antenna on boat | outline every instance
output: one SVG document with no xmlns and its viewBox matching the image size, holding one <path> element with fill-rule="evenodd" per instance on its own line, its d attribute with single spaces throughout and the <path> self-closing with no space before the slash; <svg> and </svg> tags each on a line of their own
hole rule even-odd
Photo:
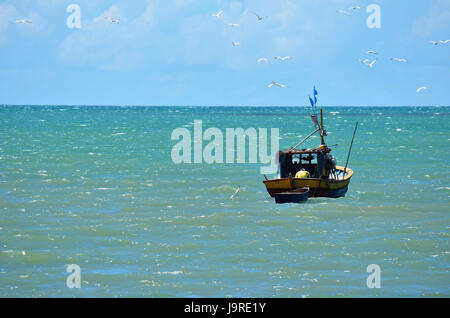
<svg viewBox="0 0 450 318">
<path fill-rule="evenodd" d="M 354 140 L 357 130 L 358 126 L 358 122 L 356 122 L 355 128 L 352 139 L 348 154 L 346 164 L 344 170 L 343 178 L 345 177 L 346 171 L 348 164 L 348 163 L 352 149 L 353 144 Z"/>
<path fill-rule="evenodd" d="M 290 148 L 290 150 L 292 150 L 298 147 L 299 146 L 313 135 L 321 129 L 319 128 L 318 128 L 315 130 L 306 137 L 296 145 L 295 146 Z"/>
<path fill-rule="evenodd" d="M 321 135 L 320 133 L 321 137 L 321 144 L 324 145 L 325 145 L 324 137 L 325 133 L 323 122 L 323 111 L 324 110 L 320 109 L 321 123 L 320 121 Z"/>
</svg>

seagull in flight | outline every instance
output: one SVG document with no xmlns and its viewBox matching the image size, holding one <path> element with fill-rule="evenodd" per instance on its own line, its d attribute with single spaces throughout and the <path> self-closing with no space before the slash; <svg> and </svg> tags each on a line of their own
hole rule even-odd
<svg viewBox="0 0 450 318">
<path fill-rule="evenodd" d="M 361 7 L 359 6 L 353 6 L 348 9 L 350 10 L 361 10 Z"/>
<path fill-rule="evenodd" d="M 256 17 L 258 20 L 258 21 L 262 21 L 264 19 L 268 17 L 266 16 L 264 16 L 264 17 L 257 14 L 258 13 L 252 12 Z"/>
<path fill-rule="evenodd" d="M 359 59 L 359 61 L 363 64 L 367 64 L 367 63 L 371 61 L 368 59 L 363 59 L 365 60 Z"/>
<path fill-rule="evenodd" d="M 440 43 L 437 41 L 429 41 L 430 43 L 434 45 L 438 45 Z"/>
<path fill-rule="evenodd" d="M 218 19 L 220 19 L 221 15 L 222 17 L 223 11 L 224 10 L 221 10 L 215 14 L 211 15 L 217 18 Z"/>
<path fill-rule="evenodd" d="M 16 20 L 15 23 L 26 24 L 30 24 L 34 23 L 30 20 L 24 19 L 18 19 L 20 20 Z"/>
<path fill-rule="evenodd" d="M 395 61 L 403 63 L 407 63 L 409 61 L 405 60 L 407 59 L 394 57 L 390 59 L 393 61 Z"/>
<path fill-rule="evenodd" d="M 377 61 L 376 59 L 374 60 L 370 63 L 368 65 L 371 69 L 373 66 Z"/>
<path fill-rule="evenodd" d="M 350 16 L 350 13 L 346 12 L 348 11 L 341 10 L 337 10 L 338 13 L 345 15 Z"/>
<path fill-rule="evenodd" d="M 269 88 L 275 86 L 281 87 L 282 88 L 286 87 L 286 85 L 282 84 L 272 81 L 268 86 Z"/>
<path fill-rule="evenodd" d="M 238 42 L 232 42 L 232 45 L 235 47 L 240 45 L 240 43 Z"/>
<path fill-rule="evenodd" d="M 266 58 L 259 58 L 257 61 L 258 63 L 263 62 L 268 62 L 268 59 Z"/>
<path fill-rule="evenodd" d="M 115 19 L 111 17 L 106 17 L 104 18 L 108 20 L 112 23 L 120 24 L 118 23 L 121 22 L 117 19 Z"/>
<path fill-rule="evenodd" d="M 420 93 L 420 92 L 428 90 L 428 87 L 424 86 L 419 88 L 416 90 L 416 93 Z"/>
<path fill-rule="evenodd" d="M 237 189 L 236 189 L 234 194 L 230 197 L 230 199 L 234 199 L 238 194 L 240 191 L 240 184 Z"/>
<path fill-rule="evenodd" d="M 379 54 L 377 52 L 373 50 L 368 50 L 370 51 L 366 51 L 366 54 Z"/>
<path fill-rule="evenodd" d="M 292 58 L 289 56 L 282 57 L 278 56 L 275 56 L 277 57 L 273 57 L 278 60 L 283 61 L 284 61 Z"/>
<path fill-rule="evenodd" d="M 240 24 L 232 23 L 227 24 L 232 27 L 238 27 L 239 25 Z"/>
<path fill-rule="evenodd" d="M 439 43 L 444 45 L 450 43 L 450 40 L 444 40 L 446 41 L 440 40 Z"/>
</svg>

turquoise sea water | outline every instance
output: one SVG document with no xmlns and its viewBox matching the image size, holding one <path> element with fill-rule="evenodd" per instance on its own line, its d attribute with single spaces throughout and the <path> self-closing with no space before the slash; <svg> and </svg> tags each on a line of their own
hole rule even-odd
<svg viewBox="0 0 450 318">
<path fill-rule="evenodd" d="M 191 130 L 193 120 L 203 120 L 203 130 L 214 126 L 225 132 L 225 128 L 280 128 L 280 148 L 288 148 L 312 131 L 313 126 L 305 108 L 280 108 L 215 107 L 205 108 L 169 107 L 76 107 L 4 106 L 0 108 L 0 297 L 132 297 L 301 297 L 334 296 L 371 297 L 450 296 L 450 249 L 449 245 L 450 179 L 449 174 L 450 108 L 367 108 L 325 107 L 324 112 L 329 145 L 339 144 L 332 150 L 340 165 L 344 165 L 355 122 L 360 124 L 349 165 L 355 172 L 346 197 L 338 199 L 317 198 L 300 205 L 275 205 L 264 187 L 258 164 L 173 164 L 171 158 L 173 129 L 185 126 Z M 81 289 L 66 288 L 67 264 L 78 264 L 81 269 Z M 368 264 L 378 264 L 381 268 L 381 289 L 369 289 L 366 285 Z M 242 190 L 234 200 L 229 199 L 239 184 Z M 319 138 L 313 138 L 305 146 L 318 146 Z"/>
</svg>

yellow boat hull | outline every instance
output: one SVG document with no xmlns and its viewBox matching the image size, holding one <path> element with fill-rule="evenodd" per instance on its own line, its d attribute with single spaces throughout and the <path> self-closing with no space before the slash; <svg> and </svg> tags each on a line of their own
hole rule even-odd
<svg viewBox="0 0 450 318">
<path fill-rule="evenodd" d="M 287 178 L 268 180 L 263 181 L 269 194 L 274 198 L 274 194 L 289 191 L 295 189 L 306 187 L 310 187 L 309 193 L 309 197 L 331 197 L 333 198 L 342 197 L 346 194 L 350 180 L 353 174 L 353 170 L 347 167 L 345 176 L 340 179 L 327 179 L 327 180 L 316 178 Z M 336 170 L 344 171 L 344 167 L 336 166 Z"/>
</svg>

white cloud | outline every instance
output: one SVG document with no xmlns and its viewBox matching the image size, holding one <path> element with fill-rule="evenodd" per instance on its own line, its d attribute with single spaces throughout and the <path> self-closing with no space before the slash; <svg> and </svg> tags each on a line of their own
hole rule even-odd
<svg viewBox="0 0 450 318">
<path fill-rule="evenodd" d="M 179 58 L 184 60 L 189 64 L 215 64 L 222 67 L 237 69 L 244 67 L 249 63 L 253 63 L 260 54 L 272 56 L 283 54 L 292 55 L 308 41 L 314 40 L 309 32 L 312 28 L 313 20 L 307 16 L 306 11 L 293 1 L 289 0 L 282 0 L 278 1 L 249 1 L 244 7 L 241 2 L 234 1 L 216 8 L 224 10 L 222 21 L 211 16 L 213 12 L 206 12 L 202 14 L 184 19 L 179 27 L 185 49 L 181 51 L 185 54 Z M 257 20 L 254 12 L 262 16 L 269 16 L 261 22 Z M 228 27 L 228 23 L 236 23 L 241 26 L 234 28 Z M 232 40 L 242 44 L 238 47 L 231 47 Z"/>
<path fill-rule="evenodd" d="M 77 65 L 96 65 L 101 68 L 112 69 L 128 69 L 138 65 L 142 58 L 144 53 L 140 53 L 140 48 L 148 46 L 151 39 L 151 32 L 156 23 L 153 6 L 149 4 L 141 14 L 133 19 L 129 19 L 116 5 L 112 5 L 109 9 L 98 16 L 91 21 L 87 21 L 82 18 L 81 28 L 76 30 L 70 31 L 70 34 L 63 42 L 60 49 L 60 59 L 68 64 Z M 113 23 L 108 18 L 119 19 L 119 24 Z"/>
<path fill-rule="evenodd" d="M 13 25 L 13 23 L 18 15 L 17 11 L 15 7 L 9 4 L 0 4 L 0 45 L 4 45 L 7 41 L 6 31 Z"/>
<path fill-rule="evenodd" d="M 115 5 L 88 22 L 82 14 L 82 28 L 78 30 L 70 30 L 60 49 L 60 59 L 67 64 L 92 66 L 101 68 L 126 70 L 150 65 L 157 63 L 191 65 L 213 65 L 226 68 L 240 69 L 255 61 L 260 54 L 272 56 L 283 54 L 287 55 L 308 54 L 303 48 L 315 41 L 311 31 L 318 26 L 304 8 L 310 4 L 301 4 L 291 0 L 267 1 L 251 0 L 244 4 L 238 1 L 225 2 L 212 9 L 195 10 L 195 7 L 205 8 L 190 0 L 167 1 L 155 0 L 147 1 L 144 12 L 134 17 Z M 223 19 L 219 20 L 211 15 L 221 9 L 224 10 Z M 121 21 L 119 25 L 108 22 L 106 16 L 114 17 Z M 253 12 L 269 17 L 261 22 L 257 20 Z M 232 47 L 232 41 L 241 43 L 240 47 Z M 231 28 L 228 23 L 238 23 L 239 27 Z"/>
<path fill-rule="evenodd" d="M 25 10 L 21 10 L 10 4 L 0 4 L 0 46 L 8 44 L 8 37 L 9 33 L 14 32 L 21 36 L 34 35 L 41 33 L 45 30 L 46 22 L 38 13 L 34 12 L 25 12 Z M 26 23 L 26 24 L 15 23 L 15 21 L 21 19 L 25 19 L 33 21 L 31 24 Z"/>
<path fill-rule="evenodd" d="M 413 27 L 413 34 L 424 37 L 436 35 L 441 35 L 444 30 L 446 31 L 444 35 L 445 36 L 449 35 L 447 31 L 450 27 L 450 0 L 441 0 L 436 2 L 429 10 L 428 15 L 419 17 L 416 21 Z"/>
</svg>

